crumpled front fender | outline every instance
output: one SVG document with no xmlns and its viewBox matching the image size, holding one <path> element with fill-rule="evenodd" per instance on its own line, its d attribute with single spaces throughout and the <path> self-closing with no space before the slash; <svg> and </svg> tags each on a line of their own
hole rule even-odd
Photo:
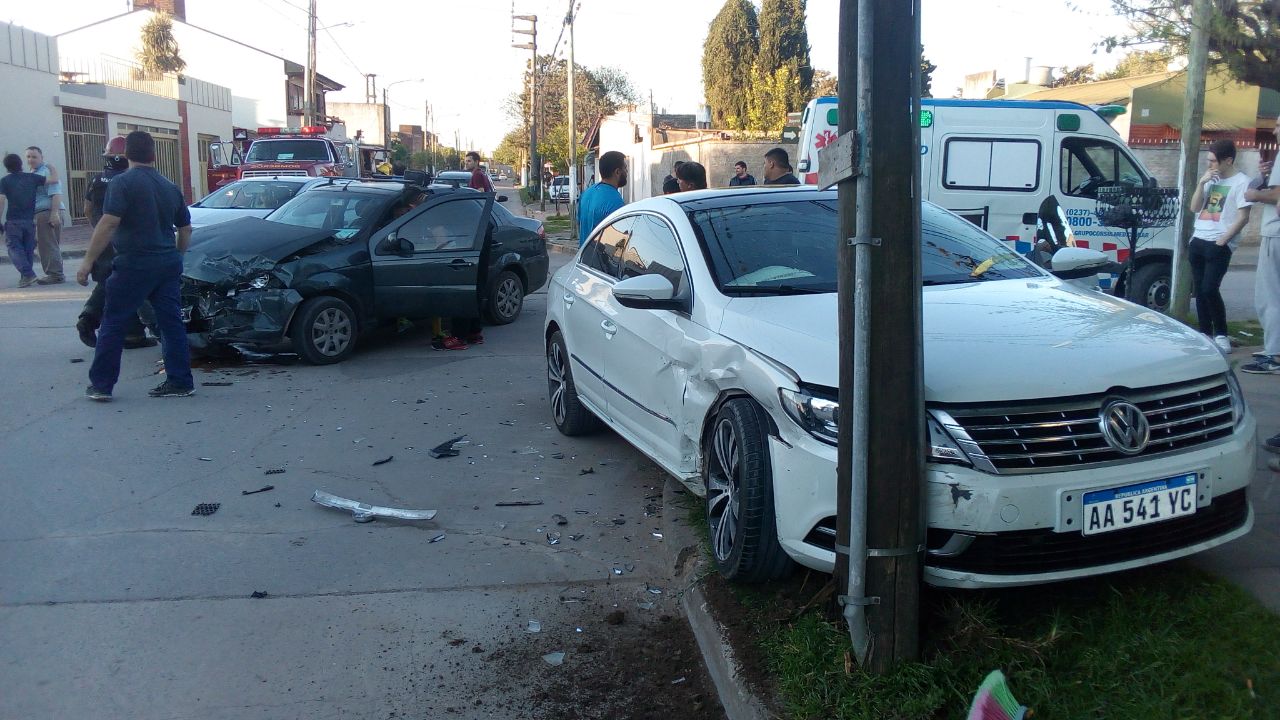
<svg viewBox="0 0 1280 720">
<path fill-rule="evenodd" d="M 242 343 L 257 345 L 267 345 L 285 342 L 288 324 L 304 298 L 295 290 L 270 288 L 240 291 L 229 297 L 215 294 L 205 294 L 198 297 L 192 308 L 191 318 L 187 327 L 189 336 L 197 336 L 192 343 L 198 347 L 212 345 Z"/>
</svg>

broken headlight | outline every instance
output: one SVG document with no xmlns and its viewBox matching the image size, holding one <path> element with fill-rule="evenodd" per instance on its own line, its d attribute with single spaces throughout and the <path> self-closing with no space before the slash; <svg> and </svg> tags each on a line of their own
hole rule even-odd
<svg viewBox="0 0 1280 720">
<path fill-rule="evenodd" d="M 248 287 L 252 289 L 264 289 L 273 286 L 274 280 L 271 275 L 264 274 L 256 277 L 248 283 Z"/>
<path fill-rule="evenodd" d="M 1232 404 L 1234 415 L 1234 427 L 1238 429 L 1243 422 L 1247 413 L 1247 406 L 1244 395 L 1237 378 L 1233 370 L 1228 370 L 1226 375 L 1231 397 Z"/>
<path fill-rule="evenodd" d="M 928 447 L 927 462 L 957 464 L 967 466 L 972 466 L 972 462 L 933 413 L 926 411 L 926 422 Z"/>
<path fill-rule="evenodd" d="M 816 439 L 834 445 L 838 443 L 838 431 L 837 420 L 839 405 L 835 398 L 802 386 L 797 392 L 780 387 L 779 394 L 783 408 L 792 419 Z"/>
</svg>

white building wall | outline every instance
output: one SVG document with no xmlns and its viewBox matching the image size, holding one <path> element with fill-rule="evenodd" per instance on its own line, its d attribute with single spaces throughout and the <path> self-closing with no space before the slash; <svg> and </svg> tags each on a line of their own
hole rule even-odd
<svg viewBox="0 0 1280 720">
<path fill-rule="evenodd" d="M 187 124 L 186 148 L 190 165 L 191 179 L 191 194 L 193 201 L 204 196 L 208 191 L 205 175 L 207 158 L 202 157 L 202 147 L 198 139 L 201 134 L 215 136 L 225 140 L 232 138 L 232 97 L 229 89 L 189 77 L 180 88 L 180 98 L 186 102 Z"/>
<path fill-rule="evenodd" d="M 288 126 L 286 77 L 283 59 L 175 20 L 172 30 L 181 54 L 187 65 L 185 72 L 207 81 L 232 89 L 232 125 L 246 128 Z M 58 39 L 63 54 L 78 57 L 110 56 L 134 62 L 140 42 L 141 27 L 152 17 L 152 11 L 140 11 L 116 17 L 91 26 L 60 35 Z"/>
<path fill-rule="evenodd" d="M 24 154 L 26 146 L 40 146 L 47 162 L 61 171 L 65 166 L 65 153 L 62 129 L 61 111 L 58 105 L 58 47 L 56 39 L 0 21 L 0 86 L 3 90 L 3 97 L 0 101 L 0 153 Z"/>
<path fill-rule="evenodd" d="M 327 111 L 330 116 L 341 118 L 344 122 L 348 138 L 354 139 L 358 132 L 363 132 L 361 142 L 369 144 L 379 144 L 385 146 L 389 144 L 386 121 L 387 115 L 384 104 L 378 103 L 373 104 L 365 103 L 326 102 Z"/>
<path fill-rule="evenodd" d="M 657 188 L 652 181 L 655 169 L 654 158 L 658 156 L 649 146 L 651 114 L 625 111 L 606 118 L 602 121 L 599 140 L 599 156 L 610 151 L 617 151 L 628 157 L 629 183 L 621 190 L 625 202 L 629 203 L 661 194 L 661 179 L 665 173 L 659 174 Z M 597 170 L 595 179 L 600 179 Z M 634 141 L 638 135 L 640 142 Z"/>
</svg>

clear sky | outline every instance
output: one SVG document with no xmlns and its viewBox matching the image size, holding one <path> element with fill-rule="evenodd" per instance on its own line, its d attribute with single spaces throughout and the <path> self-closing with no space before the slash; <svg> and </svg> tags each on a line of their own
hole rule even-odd
<svg viewBox="0 0 1280 720">
<path fill-rule="evenodd" d="M 318 0 L 319 25 L 353 24 L 319 32 L 318 70 L 349 87 L 331 99 L 360 102 L 365 98 L 363 73 L 376 73 L 379 92 L 390 83 L 407 80 L 388 90 L 394 124 L 423 124 L 426 100 L 434 104 L 437 132 L 449 137 L 456 129 L 465 144 L 490 151 L 513 124 L 506 115 L 505 100 L 518 89 L 528 51 L 509 47 L 528 38 L 511 34 L 512 0 Z M 1026 55 L 1037 65 L 1061 66 L 1095 62 L 1099 68 L 1111 67 L 1116 58 L 1092 51 L 1094 42 L 1124 26 L 1111 12 L 1108 0 L 1053 0 L 922 0 L 922 32 L 926 55 L 939 66 L 933 77 L 934 95 L 950 96 L 968 73 L 1021 66 Z M 576 0 L 579 6 L 575 48 L 577 63 L 590 67 L 609 65 L 624 69 L 644 97 L 652 91 L 655 104 L 672 112 L 694 112 L 702 99 L 700 58 L 707 27 L 724 0 Z M 304 64 L 306 57 L 306 0 L 186 0 L 188 21 Z M 0 18 L 52 35 L 128 10 L 129 0 L 46 0 L 42 2 L 3 2 Z M 834 71 L 836 65 L 838 0 L 808 0 L 808 24 L 813 66 Z M 516 13 L 539 15 L 539 52 L 548 52 L 559 36 L 569 0 L 514 0 Z M 556 53 L 565 56 L 567 36 Z M 134 37 L 121 40 L 136 45 Z"/>
</svg>

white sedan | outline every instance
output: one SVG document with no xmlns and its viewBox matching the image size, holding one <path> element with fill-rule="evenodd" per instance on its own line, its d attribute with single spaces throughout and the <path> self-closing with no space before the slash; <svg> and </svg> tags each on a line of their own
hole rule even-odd
<svg viewBox="0 0 1280 720">
<path fill-rule="evenodd" d="M 244 217 L 264 217 L 299 193 L 316 185 L 329 182 L 329 178 L 280 176 L 241 179 L 216 190 L 190 206 L 193 229 Z"/>
<path fill-rule="evenodd" d="M 942 586 L 991 587 L 1033 584 L 1117 571 L 1190 555 L 1249 532 L 1254 518 L 1245 493 L 1254 469 L 1255 423 L 1229 367 L 1211 341 L 1170 318 L 1047 274 L 969 222 L 925 202 L 922 241 L 927 467 L 923 500 L 927 522 L 925 580 Z M 705 498 L 713 553 L 721 572 L 734 580 L 761 581 L 784 575 L 794 562 L 829 573 L 834 567 L 838 361 L 836 311 L 836 194 L 811 188 L 698 191 L 642 200 L 612 214 L 594 230 L 575 259 L 552 277 L 545 330 L 549 396 L 554 422 L 568 436 L 605 424 Z"/>
</svg>

